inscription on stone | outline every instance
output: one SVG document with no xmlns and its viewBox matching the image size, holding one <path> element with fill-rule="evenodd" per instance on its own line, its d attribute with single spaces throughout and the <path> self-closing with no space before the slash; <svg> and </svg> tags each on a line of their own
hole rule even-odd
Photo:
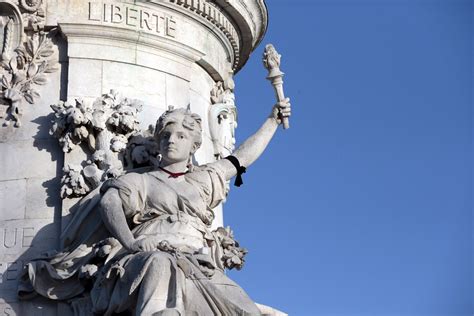
<svg viewBox="0 0 474 316">
<path fill-rule="evenodd" d="M 137 6 L 117 3 L 99 2 L 89 2 L 89 13 L 88 20 L 93 21 L 102 22 L 103 24 L 118 25 L 143 31 L 173 38 L 176 38 L 177 23 L 173 16 L 157 11 L 143 8 Z"/>
<path fill-rule="evenodd" d="M 21 260 L 13 262 L 0 262 L 0 282 L 2 285 L 9 281 L 16 281 L 18 278 L 22 268 L 23 264 Z M 0 286 L 0 288 L 4 289 L 4 286 Z"/>
<path fill-rule="evenodd" d="M 0 249 L 22 248 L 26 248 L 31 246 L 32 241 L 35 234 L 35 229 L 32 227 L 27 227 L 19 228 L 12 227 L 10 228 L 0 228 Z"/>
</svg>

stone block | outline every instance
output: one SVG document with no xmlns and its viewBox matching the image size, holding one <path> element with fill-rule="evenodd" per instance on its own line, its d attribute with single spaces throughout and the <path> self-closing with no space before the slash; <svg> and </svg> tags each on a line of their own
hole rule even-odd
<svg viewBox="0 0 474 316">
<path fill-rule="evenodd" d="M 0 221 L 15 220 L 23 219 L 25 217 L 26 205 L 26 191 L 27 181 L 24 179 L 18 179 L 20 180 L 0 181 Z"/>
<path fill-rule="evenodd" d="M 189 82 L 178 77 L 171 75 L 166 74 L 166 104 L 174 106 L 176 108 L 186 108 L 190 102 Z"/>
<path fill-rule="evenodd" d="M 70 58 L 69 63 L 68 92 L 69 98 L 80 97 L 90 97 L 95 98 L 100 96 L 102 91 L 102 60 L 97 60 L 74 58 Z"/>
<path fill-rule="evenodd" d="M 203 133 L 203 137 L 204 136 L 210 137 L 209 124 L 209 111 L 210 101 L 209 99 L 210 97 L 206 99 L 206 98 L 201 95 L 193 90 L 190 90 L 189 94 L 190 98 L 191 110 L 196 113 L 200 115 L 202 120 Z"/>
<path fill-rule="evenodd" d="M 138 39 L 138 35 L 127 30 L 123 30 L 111 28 L 99 30 L 99 34 L 94 34 L 99 37 L 70 37 L 68 49 L 68 54 L 71 58 L 109 61 L 122 62 L 122 63 L 135 64 L 136 60 L 136 43 Z M 119 34 L 125 37 L 132 37 L 127 41 L 120 42 L 113 38 Z"/>
<path fill-rule="evenodd" d="M 191 90 L 200 95 L 205 99 L 210 102 L 210 92 L 213 87 L 215 82 L 209 74 L 202 68 L 196 64 L 192 65 L 192 70 L 190 84 L 190 90 Z"/>
<path fill-rule="evenodd" d="M 62 201 L 60 197 L 60 177 L 54 178 L 31 178 L 26 180 L 26 202 L 25 219 L 51 219 L 60 214 L 56 214 L 56 210 L 60 208 Z"/>
<path fill-rule="evenodd" d="M 190 81 L 192 76 L 192 63 L 189 61 L 187 62 L 165 51 L 147 48 L 147 47 L 139 45 L 136 51 L 136 64 L 142 66 L 153 69 L 170 74 L 172 74 L 185 80 Z"/>
<path fill-rule="evenodd" d="M 57 176 L 57 168 L 58 164 L 62 166 L 62 153 L 55 139 L 40 139 L 5 143 L 0 143 L 0 151 L 3 155 L 0 155 L 0 180 L 12 180 L 30 178 L 53 178 Z"/>
<path fill-rule="evenodd" d="M 154 125 L 159 116 L 167 108 L 166 97 L 166 85 L 165 74 L 156 70 L 138 66 L 115 62 L 104 61 L 103 65 L 104 73 L 102 84 L 102 93 L 106 93 L 113 89 L 121 93 L 125 97 L 140 100 L 143 104 L 142 112 L 139 113 L 140 124 L 142 129 L 146 129 L 150 124 Z M 136 82 L 140 82 L 140 86 L 136 86 Z"/>
<path fill-rule="evenodd" d="M 194 154 L 194 159 L 197 163 L 199 165 L 206 164 L 206 163 L 215 161 L 213 149 L 213 144 L 210 138 L 203 135 L 201 148 Z"/>
</svg>

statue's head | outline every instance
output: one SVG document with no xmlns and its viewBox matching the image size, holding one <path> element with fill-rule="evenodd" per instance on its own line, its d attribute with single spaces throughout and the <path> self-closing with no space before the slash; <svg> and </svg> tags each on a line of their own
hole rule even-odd
<svg viewBox="0 0 474 316">
<path fill-rule="evenodd" d="M 170 109 L 161 115 L 157 122 L 155 130 L 155 137 L 159 145 L 159 150 L 163 160 L 178 161 L 188 160 L 197 150 L 201 146 L 202 140 L 202 126 L 200 116 L 192 112 L 188 109 L 180 108 L 175 109 Z"/>
</svg>

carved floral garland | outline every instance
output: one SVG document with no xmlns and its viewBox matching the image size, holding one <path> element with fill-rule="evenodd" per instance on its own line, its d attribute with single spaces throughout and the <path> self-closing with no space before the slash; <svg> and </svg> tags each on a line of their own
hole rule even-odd
<svg viewBox="0 0 474 316">
<path fill-rule="evenodd" d="M 50 133 L 58 139 L 64 152 L 69 152 L 82 143 L 88 144 L 90 159 L 81 165 L 70 164 L 65 166 L 61 192 L 61 197 L 77 197 L 85 195 L 106 179 L 120 176 L 123 172 L 127 159 L 131 155 L 126 151 L 130 138 L 137 139 L 139 132 L 139 122 L 136 115 L 141 111 L 142 105 L 137 101 L 121 97 L 116 91 L 113 90 L 97 99 L 92 105 L 81 100 L 76 100 L 74 105 L 63 101 L 51 106 L 56 115 Z"/>
</svg>

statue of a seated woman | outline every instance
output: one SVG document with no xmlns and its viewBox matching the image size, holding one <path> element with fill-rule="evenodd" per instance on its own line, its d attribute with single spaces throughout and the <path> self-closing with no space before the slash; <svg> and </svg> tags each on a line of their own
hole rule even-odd
<svg viewBox="0 0 474 316">
<path fill-rule="evenodd" d="M 39 294 L 50 299 L 72 301 L 75 313 L 79 315 L 110 315 L 124 313 L 139 315 L 260 315 L 259 309 L 243 290 L 224 274 L 224 269 L 240 265 L 243 251 L 233 240 L 229 232 L 221 228 L 212 232 L 210 228 L 214 215 L 212 210 L 225 198 L 226 181 L 243 171 L 241 166 L 249 166 L 260 156 L 273 136 L 282 118 L 290 116 L 290 105 L 288 99 L 274 106 L 271 114 L 257 132 L 243 143 L 229 159 L 224 159 L 201 166 L 193 166 L 191 158 L 201 144 L 201 118 L 185 109 L 168 110 L 159 118 L 155 131 L 161 157 L 160 164 L 155 168 L 128 173 L 116 179 L 109 180 L 82 200 L 79 207 L 62 236 L 64 251 L 48 255 L 28 263 L 19 291 L 21 297 Z"/>
</svg>

